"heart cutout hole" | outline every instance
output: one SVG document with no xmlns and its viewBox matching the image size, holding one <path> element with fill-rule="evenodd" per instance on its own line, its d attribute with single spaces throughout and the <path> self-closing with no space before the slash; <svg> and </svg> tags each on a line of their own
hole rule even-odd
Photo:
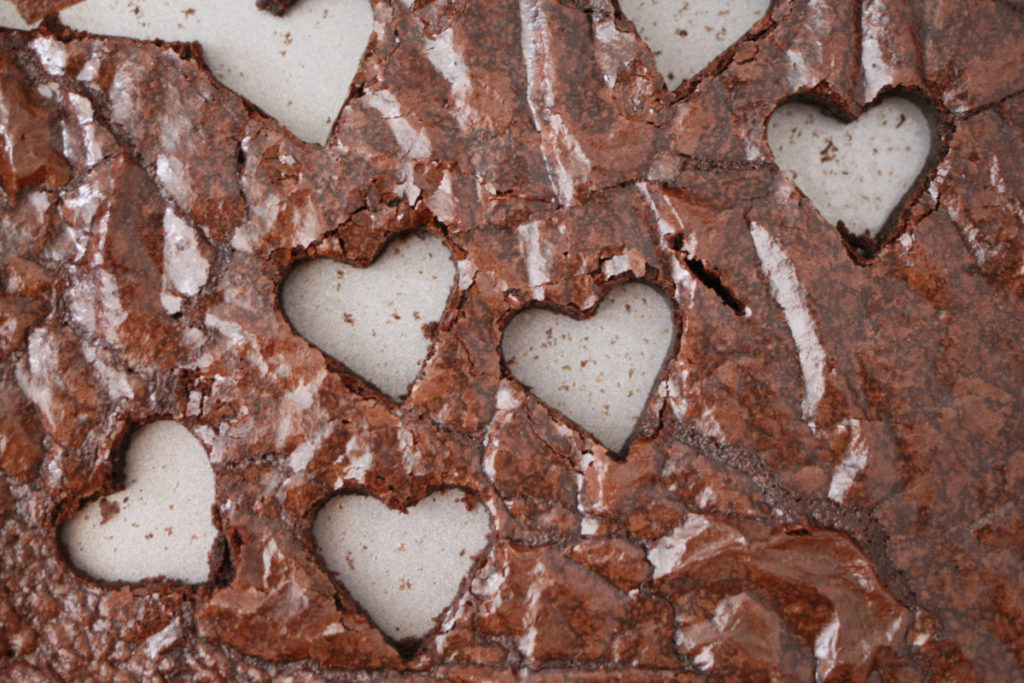
<svg viewBox="0 0 1024 683">
<path fill-rule="evenodd" d="M 900 214 L 923 185 L 937 146 L 937 129 L 924 109 L 916 102 L 905 97 L 889 96 L 870 106 L 858 119 L 844 121 L 816 103 L 792 101 L 778 107 L 768 121 L 767 139 L 777 165 L 811 201 L 825 219 L 836 226 L 854 252 L 863 257 L 873 256 L 885 238 L 894 232 Z"/>
<path fill-rule="evenodd" d="M 580 318 L 541 307 L 528 308 L 516 314 L 505 327 L 501 352 L 509 372 L 541 400 L 590 433 L 610 450 L 621 453 L 627 449 L 677 336 L 672 305 L 660 290 L 640 282 L 632 282 L 613 288 L 590 316 Z"/>
<path fill-rule="evenodd" d="M 204 447 L 183 425 L 172 421 L 158 421 L 140 428 L 131 437 L 123 462 L 123 489 L 87 503 L 61 527 L 60 537 L 71 563 L 87 575 L 104 581 L 133 582 L 162 577 L 191 584 L 205 583 L 210 577 L 210 554 L 218 534 L 212 515 L 215 498 L 215 478 Z"/>
<path fill-rule="evenodd" d="M 204 60 L 218 80 L 260 107 L 305 141 L 324 144 L 341 103 L 345 101 L 373 29 L 374 16 L 368 0 L 304 0 L 282 18 L 258 10 L 255 2 L 209 3 L 180 0 L 140 3 L 135 0 L 86 0 L 60 12 L 61 21 L 70 28 L 101 34 L 124 36 L 143 40 L 160 39 L 165 41 L 198 42 L 203 46 Z"/>
<path fill-rule="evenodd" d="M 405 511 L 390 509 L 375 497 L 353 493 L 336 495 L 325 503 L 316 515 L 313 526 L 314 540 L 328 570 L 400 652 L 409 657 L 436 627 L 442 614 L 453 604 L 467 581 L 478 555 L 488 546 L 491 535 L 491 518 L 484 506 L 459 489 L 447 489 L 433 493 Z"/>
<path fill-rule="evenodd" d="M 440 321 L 455 282 L 455 267 L 448 248 L 441 238 L 425 233 L 413 233 L 393 240 L 370 267 L 360 267 L 322 258 L 303 262 L 294 267 L 282 284 L 280 294 L 281 309 L 297 333 L 325 353 L 396 401 L 405 397 L 429 353 L 436 324 Z"/>
<path fill-rule="evenodd" d="M 683 2 L 676 0 L 619 0 L 620 7 L 634 24 L 638 32 L 650 48 L 670 90 L 675 89 L 698 74 L 747 33 L 770 10 L 771 0 L 690 0 Z"/>
</svg>

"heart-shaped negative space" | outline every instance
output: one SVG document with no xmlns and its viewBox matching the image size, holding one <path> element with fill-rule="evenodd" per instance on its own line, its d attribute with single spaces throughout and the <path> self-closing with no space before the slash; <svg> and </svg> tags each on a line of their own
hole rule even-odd
<svg viewBox="0 0 1024 683">
<path fill-rule="evenodd" d="M 635 282 L 616 287 L 606 296 L 593 316 L 580 320 L 542 308 L 529 308 L 513 317 L 505 329 L 502 350 L 506 364 L 513 375 L 539 398 L 590 432 L 609 449 L 619 452 L 626 445 L 647 403 L 653 386 L 659 376 L 673 342 L 675 327 L 671 308 L 664 294 L 648 285 Z"/>
<path fill-rule="evenodd" d="M 490 516 L 481 504 L 468 505 L 464 491 L 449 489 L 434 493 L 404 512 L 390 509 L 375 498 L 357 494 L 340 494 L 327 502 L 316 517 L 313 530 L 315 540 L 327 567 L 386 635 L 395 642 L 408 642 L 423 638 L 433 630 L 439 616 L 453 602 L 477 555 L 487 546 L 490 536 Z"/>
<path fill-rule="evenodd" d="M 417 375 L 430 348 L 429 327 L 440 320 L 454 283 L 455 271 L 448 248 L 441 239 L 432 235 L 416 233 L 394 240 L 371 266 L 362 268 L 324 259 L 309 260 L 294 268 L 282 285 L 280 298 L 282 310 L 297 332 L 324 352 L 396 400 L 403 398 Z"/>
<path fill-rule="evenodd" d="M 628 18 L 633 21 L 641 36 L 651 49 L 669 88 L 674 89 L 697 74 L 746 33 L 769 9 L 772 0 L 634 0 L 620 0 L 620 6 Z"/>
<path fill-rule="evenodd" d="M 904 98 L 890 96 L 869 109 L 855 121 L 844 123 L 826 114 L 816 106 L 798 102 L 783 104 L 772 114 L 767 127 L 767 139 L 777 164 L 813 202 L 824 218 L 832 224 L 842 223 L 851 235 L 873 238 L 885 227 L 925 168 L 933 143 L 932 129 L 925 114 L 917 104 Z"/>
<path fill-rule="evenodd" d="M 108 581 L 133 581 L 161 577 L 192 583 L 202 583 L 209 579 L 209 555 L 217 534 L 212 518 L 215 492 L 213 472 L 202 444 L 183 425 L 170 421 L 150 423 L 133 434 L 124 461 L 125 489 L 86 504 L 61 529 L 62 540 L 72 564 L 91 576 Z"/>
<path fill-rule="evenodd" d="M 196 2 L 192 0 L 167 0 L 142 3 L 137 0 L 86 0 L 61 12 L 61 19 L 68 27 L 98 33 L 170 41 L 198 41 L 203 47 L 204 59 L 219 80 L 254 103 L 308 142 L 323 143 L 352 82 L 373 28 L 372 4 L 366 0 L 304 0 L 282 18 L 258 10 L 253 0 L 221 0 L 217 2 Z M 165 135 L 189 136 L 189 131 L 164 131 Z"/>
</svg>

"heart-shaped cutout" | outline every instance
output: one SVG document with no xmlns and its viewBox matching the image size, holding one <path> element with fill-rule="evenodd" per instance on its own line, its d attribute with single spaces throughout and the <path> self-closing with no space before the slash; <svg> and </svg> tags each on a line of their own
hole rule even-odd
<svg viewBox="0 0 1024 683">
<path fill-rule="evenodd" d="M 71 562 L 88 575 L 107 581 L 138 581 L 150 578 L 164 577 L 189 583 L 203 583 L 210 577 L 209 555 L 218 532 L 212 520 L 215 491 L 214 475 L 204 447 L 184 426 L 172 421 L 161 421 L 146 425 L 133 434 L 124 461 L 125 489 L 88 503 L 62 526 L 61 537 Z"/>
<path fill-rule="evenodd" d="M 430 327 L 440 320 L 454 284 L 455 267 L 444 241 L 434 235 L 416 233 L 394 240 L 371 266 L 363 268 L 325 259 L 306 261 L 295 267 L 282 284 L 280 297 L 282 310 L 297 332 L 324 352 L 396 400 L 402 400 L 418 373 L 431 346 Z"/>
<path fill-rule="evenodd" d="M 488 545 L 491 528 L 490 516 L 480 503 L 468 508 L 465 491 L 451 489 L 433 493 L 405 512 L 390 509 L 374 497 L 345 493 L 328 500 L 314 521 L 313 534 L 326 565 L 384 634 L 396 642 L 409 642 L 423 638 L 433 630 L 440 614 L 453 602 L 477 555 Z"/>
<path fill-rule="evenodd" d="M 143 40 L 198 41 L 203 47 L 205 60 L 218 80 L 259 106 L 305 141 L 324 143 L 354 77 L 374 26 L 371 4 L 368 0 L 307 0 L 297 5 L 283 19 L 258 10 L 253 0 L 221 0 L 212 3 L 181 0 L 141 3 L 136 0 L 86 0 L 61 12 L 61 20 L 71 28 L 103 34 L 126 36 Z"/>
<path fill-rule="evenodd" d="M 641 36 L 650 48 L 669 89 L 674 89 L 697 74 L 746 33 L 761 18 L 766 14 L 771 4 L 771 0 L 689 0 L 685 3 L 678 0 L 619 0 L 621 9 L 635 25 Z"/>
<path fill-rule="evenodd" d="M 12 28 L 20 30 L 26 30 L 30 28 L 30 25 L 26 23 L 14 5 L 9 2 L 0 0 L 0 26 L 7 28 Z"/>
<path fill-rule="evenodd" d="M 855 121 L 845 123 L 825 114 L 820 108 L 806 103 L 794 102 L 779 106 L 768 121 L 767 139 L 777 164 L 812 202 L 827 221 L 836 225 L 841 221 L 850 235 L 874 239 L 887 224 L 923 172 L 933 144 L 933 133 L 927 117 L 917 104 L 904 98 L 890 96 L 869 109 Z"/>
<path fill-rule="evenodd" d="M 672 309 L 664 295 L 649 285 L 633 282 L 615 288 L 606 296 L 593 316 L 580 320 L 542 308 L 529 308 L 515 315 L 505 329 L 502 350 L 506 364 L 513 375 L 539 398 L 587 430 L 612 451 L 621 451 L 627 443 L 646 404 L 672 345 L 675 331 Z"/>
</svg>

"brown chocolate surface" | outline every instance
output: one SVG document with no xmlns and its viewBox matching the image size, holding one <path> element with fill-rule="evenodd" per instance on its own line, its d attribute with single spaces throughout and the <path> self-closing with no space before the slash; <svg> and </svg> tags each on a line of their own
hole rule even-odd
<svg viewBox="0 0 1024 683">
<path fill-rule="evenodd" d="M 1024 40 L 1024 12 L 1013 1 L 780 1 L 738 44 L 677 93 L 666 92 L 650 53 L 610 2 L 538 0 L 404 4 L 375 0 L 376 28 L 352 93 L 325 148 L 301 142 L 212 79 L 194 49 L 44 29 L 0 32 L 0 407 L 0 667 L 16 679 L 355 677 L 361 671 L 401 671 L 412 680 L 611 680 L 1015 680 L 1024 673 L 1024 511 Z M 537 300 L 566 309 L 592 309 L 610 286 L 601 264 L 628 252 L 633 271 L 674 297 L 682 336 L 623 460 L 521 388 L 502 368 L 499 342 L 506 319 Z M 408 657 L 391 645 L 325 571 L 313 548 L 310 525 L 318 504 L 339 490 L 362 490 L 400 507 L 450 485 L 475 493 L 493 516 L 493 542 L 438 630 Z M 399 406 L 331 362 L 292 330 L 278 307 L 277 287 L 294 262 L 314 255 L 368 264 L 392 236 L 415 227 L 448 240 L 461 274 L 429 357 L 408 399 Z M 161 581 L 107 586 L 73 571 L 58 544 L 58 527 L 90 496 L 112 489 L 119 445 L 136 425 L 160 418 L 180 420 L 206 445 L 217 478 L 215 580 L 197 588 Z M 933 162 L 882 240 L 856 252 L 774 165 L 764 135 L 766 119 L 781 101 L 811 95 L 852 116 L 889 90 L 914 94 L 931 107 L 938 138 Z M 184 296 L 164 274 L 166 216 L 179 216 L 193 229 L 208 276 L 197 295 Z M 544 277 L 531 276 L 519 227 L 538 234 Z M 355 438 L 375 455 L 369 472 L 350 467 L 345 445 Z M 310 464 L 294 472 L 287 455 L 316 434 Z M 300 407 L 288 395 L 302 387 L 313 397 Z M 831 489 L 844 472 L 852 482 L 840 496 Z"/>
<path fill-rule="evenodd" d="M 259 9 L 267 11 L 280 16 L 285 14 L 289 9 L 299 2 L 299 0 L 257 0 L 256 4 Z"/>
</svg>

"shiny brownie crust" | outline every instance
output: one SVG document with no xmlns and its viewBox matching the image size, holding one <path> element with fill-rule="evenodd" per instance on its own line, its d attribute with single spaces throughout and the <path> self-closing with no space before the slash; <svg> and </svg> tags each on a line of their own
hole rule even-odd
<svg viewBox="0 0 1024 683">
<path fill-rule="evenodd" d="M 375 27 L 363 62 L 326 147 L 304 143 L 211 77 L 195 45 L 146 43 L 74 33 L 52 22 L 33 32 L 0 31 L 0 668 L 17 680 L 244 679 L 353 680 L 368 672 L 424 680 L 906 680 L 1013 680 L 1024 672 L 1024 511 L 1024 11 L 1011 1 L 779 0 L 745 37 L 677 92 L 669 92 L 630 22 L 608 0 L 374 2 Z M 627 452 L 615 455 L 518 384 L 501 363 L 500 334 L 511 314 L 538 303 L 576 314 L 591 313 L 607 290 L 630 278 L 650 282 L 672 299 L 680 335 Z M 294 262 L 319 256 L 368 265 L 393 236 L 415 228 L 442 236 L 459 270 L 433 348 L 407 399 L 400 406 L 330 360 L 295 333 L 279 310 L 278 287 Z M 418 643 L 390 643 L 326 571 L 311 538 L 317 507 L 338 491 L 363 491 L 401 508 L 444 486 L 463 488 L 488 508 L 493 539 L 431 636 Z M 85 499 L 115 490 L 122 446 L 137 425 L 169 417 L 203 441 L 216 475 L 214 518 L 220 532 L 209 584 L 105 584 L 81 575 L 67 561 L 57 530 Z M 932 118 L 936 140 L 929 165 L 877 241 L 857 240 L 828 223 L 775 165 L 765 140 L 766 119 L 784 100 L 811 99 L 851 119 L 889 92 L 918 99 Z M 187 258 L 205 276 L 192 293 L 176 287 L 169 224 L 190 234 Z M 314 453 L 301 468 L 288 456 L 301 447 Z"/>
</svg>

